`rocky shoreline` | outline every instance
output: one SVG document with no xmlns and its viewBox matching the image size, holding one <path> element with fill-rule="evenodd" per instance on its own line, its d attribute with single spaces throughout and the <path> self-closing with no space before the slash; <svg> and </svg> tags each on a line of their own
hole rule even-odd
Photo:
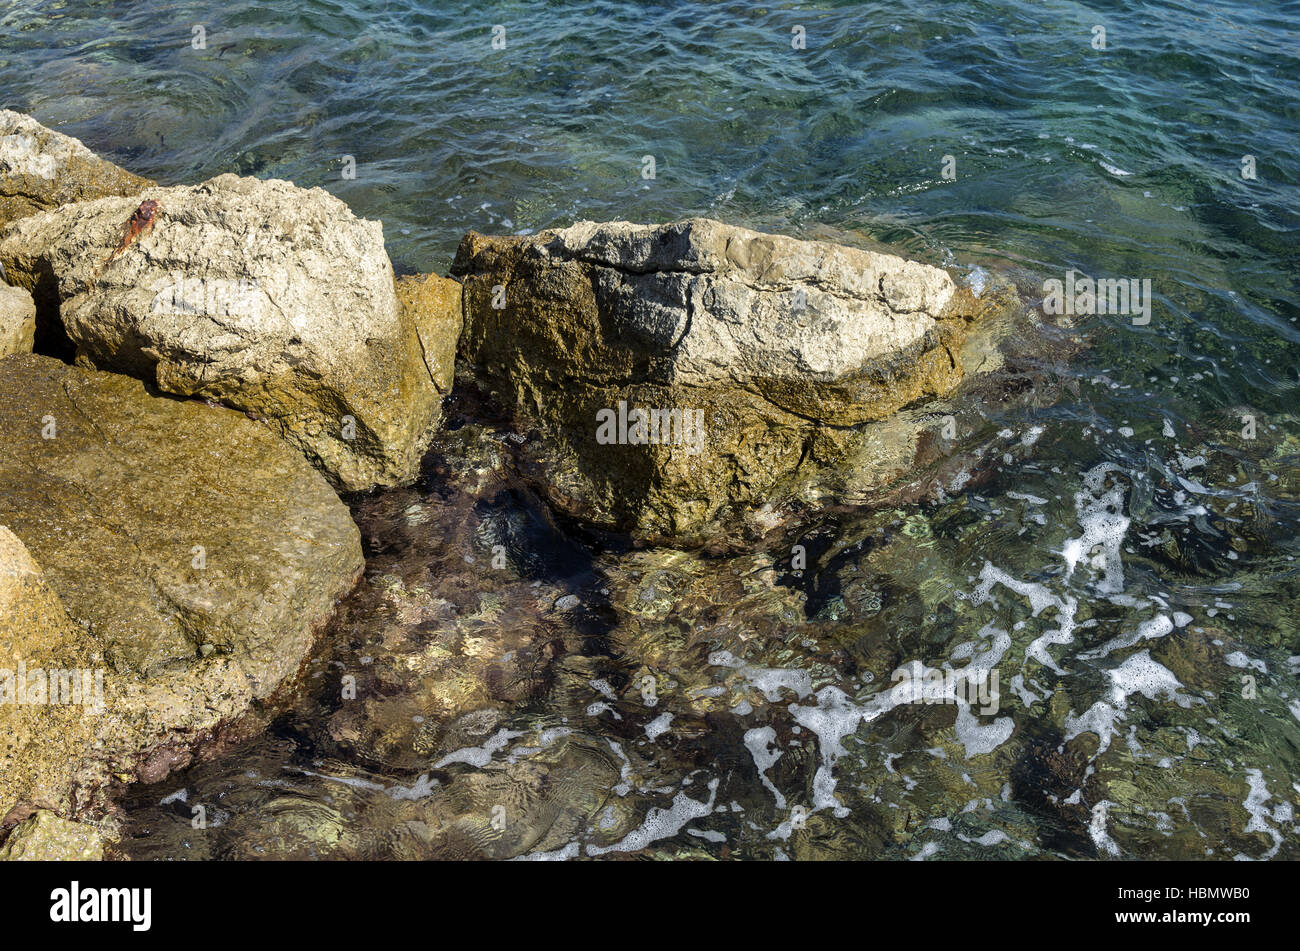
<svg viewBox="0 0 1300 951">
<path fill-rule="evenodd" d="M 394 276 L 379 223 L 361 220 L 325 191 L 225 174 L 199 185 L 163 187 L 129 174 L 22 114 L 0 111 L 0 431 L 9 450 L 0 461 L 0 670 L 54 672 L 98 671 L 75 703 L 18 696 L 18 677 L 0 681 L 0 857 L 98 853 L 118 828 L 113 803 L 127 783 L 154 783 L 263 721 L 296 682 L 318 632 L 360 578 L 366 558 L 348 503 L 416 480 L 453 388 L 475 388 L 508 425 L 507 466 L 560 513 L 639 547 L 742 549 L 764 538 L 785 538 L 807 513 L 840 505 L 886 505 L 959 491 L 1023 447 L 994 439 L 979 422 L 997 409 L 1051 401 L 1048 367 L 1070 357 L 1068 337 L 1034 321 L 1012 284 L 969 287 L 942 269 L 846 245 L 764 234 L 702 218 L 662 225 L 587 222 L 526 237 L 465 236 L 450 275 Z M 466 717 L 487 695 L 469 688 L 445 718 Z M 527 660 L 506 637 L 500 654 Z M 347 734 L 346 713 L 324 729 Z"/>
</svg>

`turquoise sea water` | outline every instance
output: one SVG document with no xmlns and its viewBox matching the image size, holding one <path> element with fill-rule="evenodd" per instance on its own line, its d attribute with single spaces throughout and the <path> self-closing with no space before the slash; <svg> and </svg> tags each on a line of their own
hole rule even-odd
<svg viewBox="0 0 1300 951">
<path fill-rule="evenodd" d="M 889 712 L 835 738 L 793 731 L 795 692 L 748 713 L 700 713 L 697 704 L 590 713 L 605 693 L 589 681 L 629 681 L 669 649 L 646 645 L 679 621 L 695 632 L 674 646 L 705 670 L 716 651 L 745 656 L 700 603 L 738 597 L 714 566 L 688 555 L 647 565 L 604 551 L 545 583 L 602 602 L 602 677 L 573 675 L 499 702 L 495 727 L 514 733 L 480 772 L 552 728 L 586 739 L 547 768 L 582 790 L 553 808 L 574 815 L 592 788 L 627 808 L 627 832 L 678 796 L 741 805 L 722 820 L 663 821 L 627 851 L 715 855 L 1297 857 L 1294 777 L 1300 774 L 1300 626 L 1295 619 L 1300 487 L 1300 2 L 994 2 L 753 4 L 730 2 L 95 2 L 10 2 L 0 14 L 0 98 L 134 171 L 172 184 L 233 172 L 326 187 L 364 217 L 380 219 L 397 270 L 445 272 L 464 232 L 529 232 L 586 218 L 664 221 L 699 214 L 782 233 L 854 232 L 934 264 L 1006 274 L 1030 297 L 1067 272 L 1150 280 L 1155 300 L 1149 325 L 1110 315 L 1080 320 L 1086 350 L 1060 403 L 1029 418 L 997 421 L 1019 436 L 1040 430 L 1033 453 L 976 495 L 826 533 L 880 532 L 895 553 L 849 565 L 833 544 L 818 571 L 833 591 L 869 586 L 868 611 L 813 593 L 792 636 L 819 647 L 755 649 L 764 669 L 800 670 L 862 704 L 878 689 L 844 671 L 870 667 L 877 644 L 890 644 L 889 663 L 964 657 L 989 623 L 1013 633 L 1004 677 L 1023 672 L 1026 692 L 1005 698 L 1013 732 L 1003 747 L 972 755 L 949 711 Z M 168 794 L 231 799 L 231 822 L 205 839 L 210 854 L 465 854 L 471 846 L 404 837 L 389 804 L 442 800 L 435 812 L 475 780 L 464 758 L 434 770 L 433 787 L 412 785 L 454 749 L 477 747 L 452 729 L 425 743 L 363 744 L 341 727 L 318 736 L 324 695 L 310 695 L 263 739 L 131 800 L 140 854 L 192 855 L 192 832 Z M 439 506 L 432 482 L 419 495 L 358 503 L 363 528 L 377 536 L 367 586 L 387 592 L 400 628 L 416 563 L 463 571 L 463 553 L 393 532 L 441 531 L 440 515 L 413 522 L 404 506 Z M 1030 611 L 1032 597 L 1001 584 L 979 599 L 987 568 L 1081 606 L 1073 641 L 1053 649 L 1059 673 L 1029 655 L 1059 607 Z M 1117 669 L 1142 646 L 1179 680 L 1186 706 L 1167 692 L 1114 694 Z M 1100 512 L 1118 488 L 1120 586 L 1103 563 L 1067 562 L 1072 540 L 1097 541 Z M 385 633 L 345 620 L 322 650 L 321 669 L 361 664 Z M 448 635 L 430 613 L 389 659 L 417 698 L 409 655 L 426 655 Z M 267 788 L 281 790 L 294 833 L 276 847 L 237 817 L 268 809 Z M 1107 750 L 1055 752 L 1090 710 L 1114 726 Z M 508 590 L 488 592 L 475 621 L 528 624 L 529 609 Z M 648 743 L 672 750 L 631 770 L 588 761 Z M 737 625 L 773 624 L 791 606 L 740 601 Z M 547 615 L 575 656 L 592 656 L 590 631 Z M 681 601 L 620 597 L 660 572 Z M 1104 646 L 1163 616 L 1174 629 L 1107 652 Z M 755 747 L 770 726 L 778 764 L 760 775 Z M 593 855 L 583 819 L 557 850 Z M 807 830 L 779 830 L 798 801 L 814 811 Z M 814 804 L 832 773 L 846 814 Z M 649 742 L 642 728 L 669 708 L 678 712 Z M 386 831 L 359 845 L 348 836 L 366 825 Z M 438 718 L 415 698 L 401 717 Z M 1242 676 L 1256 677 L 1257 697 L 1242 697 Z M 526 854 L 544 835 L 499 851 Z M 823 664 L 832 646 L 853 660 Z"/>
</svg>

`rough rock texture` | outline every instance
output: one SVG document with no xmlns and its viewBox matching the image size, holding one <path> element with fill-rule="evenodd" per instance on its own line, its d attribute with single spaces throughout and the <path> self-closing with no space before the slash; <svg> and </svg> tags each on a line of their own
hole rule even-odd
<svg viewBox="0 0 1300 951">
<path fill-rule="evenodd" d="M 0 861 L 101 861 L 104 856 L 105 836 L 96 827 L 63 819 L 48 811 L 42 810 L 16 827 L 0 851 Z"/>
<path fill-rule="evenodd" d="M 396 288 L 399 305 L 415 326 L 427 370 L 440 394 L 445 395 L 452 391 L 455 355 L 462 327 L 461 288 L 459 282 L 433 275 L 399 277 Z"/>
<path fill-rule="evenodd" d="M 31 295 L 24 289 L 10 286 L 0 281 L 0 358 L 15 353 L 30 353 L 34 345 L 36 308 Z"/>
<path fill-rule="evenodd" d="M 264 419 L 344 491 L 408 482 L 415 476 L 424 443 L 439 414 L 438 367 L 451 362 L 459 309 L 447 292 L 429 289 L 418 296 L 419 307 L 400 307 L 380 224 L 356 218 L 342 202 L 320 189 L 303 190 L 289 183 L 222 175 L 198 186 L 149 189 L 135 196 L 81 203 L 18 221 L 0 237 L 0 259 L 14 281 L 32 290 L 42 319 L 54 320 L 55 307 L 80 364 L 137 376 L 172 394 L 205 397 Z M 144 199 L 160 203 L 153 226 L 113 259 L 128 221 Z"/>
<path fill-rule="evenodd" d="M 905 503 L 973 486 L 988 475 L 997 457 L 1006 462 L 1027 452 L 1033 443 L 1003 439 L 1002 427 L 991 425 L 989 416 L 1053 404 L 1060 391 L 1060 378 L 1052 371 L 1066 363 L 1078 347 L 1066 339 L 1067 329 L 1033 326 L 1016 287 L 1002 283 L 975 299 L 967 289 L 960 289 L 951 307 L 970 317 L 961 347 L 954 352 L 962 379 L 946 396 L 909 405 L 887 418 L 850 429 L 823 427 L 816 433 L 813 456 L 837 461 L 808 473 L 798 486 L 798 496 L 805 501 L 820 504 Z M 761 521 L 770 511 L 766 505 L 756 516 Z"/>
<path fill-rule="evenodd" d="M 522 431 L 537 430 L 546 438 L 535 459 L 540 479 L 560 508 L 600 524 L 653 537 L 688 538 L 736 510 L 754 511 L 770 501 L 776 488 L 855 456 L 870 430 L 903 409 L 951 393 L 963 377 L 962 347 L 973 319 L 987 310 L 942 270 L 881 253 L 758 233 L 701 218 L 660 226 L 585 223 L 527 238 L 465 237 L 452 271 L 463 279 L 466 323 L 461 350 Z M 611 445 L 599 428 L 602 410 L 627 418 Z M 682 411 L 682 418 L 661 415 L 639 428 L 633 409 Z"/>
<path fill-rule="evenodd" d="M 70 670 L 95 670 L 103 667 L 102 653 L 86 631 L 69 621 L 56 595 L 52 592 L 25 546 L 8 528 L 0 527 L 0 829 L 24 815 L 13 815 L 20 803 L 47 805 L 66 812 L 75 773 L 73 766 L 93 742 L 93 723 L 87 705 L 27 703 L 27 689 L 41 679 L 39 675 L 32 681 L 27 671 Z M 18 678 L 22 677 L 23 696 L 18 696 Z"/>
<path fill-rule="evenodd" d="M 76 139 L 48 129 L 31 117 L 8 110 L 0 110 L 0 228 L 17 219 L 68 203 L 115 195 L 132 195 L 149 186 L 152 182 L 132 174 L 97 156 Z"/>
<path fill-rule="evenodd" d="M 9 527 L 0 550 L 0 669 L 47 668 L 103 670 L 103 712 L 92 716 L 82 705 L 0 704 L 0 828 L 41 807 L 66 816 L 100 805 L 98 794 L 110 777 L 153 782 L 190 760 L 191 748 L 271 695 L 298 671 L 318 628 L 360 575 L 363 563 L 358 530 L 326 481 L 264 426 L 230 410 L 153 395 L 135 379 L 71 367 L 49 358 L 28 355 L 0 360 L 0 523 Z"/>
</svg>

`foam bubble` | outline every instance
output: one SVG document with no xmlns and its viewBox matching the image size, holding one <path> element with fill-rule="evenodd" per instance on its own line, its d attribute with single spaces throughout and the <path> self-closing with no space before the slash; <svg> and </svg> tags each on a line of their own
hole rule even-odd
<svg viewBox="0 0 1300 951">
<path fill-rule="evenodd" d="M 688 822 L 708 816 L 712 813 L 719 780 L 715 777 L 706 784 L 709 792 L 707 801 L 702 802 L 689 797 L 685 791 L 678 792 L 669 808 L 651 808 L 641 826 L 613 845 L 603 846 L 588 845 L 586 851 L 588 855 L 594 856 L 616 851 L 632 852 L 642 849 L 655 841 L 673 836 L 679 833 Z"/>
</svg>

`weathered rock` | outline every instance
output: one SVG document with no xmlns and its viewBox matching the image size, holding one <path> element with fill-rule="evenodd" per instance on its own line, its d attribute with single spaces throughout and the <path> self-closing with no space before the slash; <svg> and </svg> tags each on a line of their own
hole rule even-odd
<svg viewBox="0 0 1300 951">
<path fill-rule="evenodd" d="M 970 317 L 960 349 L 954 350 L 961 382 L 945 396 L 909 405 L 888 418 L 847 429 L 821 427 L 815 434 L 811 458 L 829 463 L 807 473 L 793 494 L 806 503 L 901 504 L 974 487 L 988 477 L 999 459 L 1003 464 L 1030 452 L 1034 439 L 1009 438 L 1003 427 L 991 423 L 993 417 L 1052 404 L 1059 395 L 1062 379 L 1051 371 L 1067 362 L 1078 348 L 1065 329 L 1034 324 L 1014 286 L 1001 285 L 975 298 L 963 287 L 954 299 L 954 308 Z M 761 522 L 769 510 L 765 507 L 755 518 Z"/>
<path fill-rule="evenodd" d="M 0 282 L 0 358 L 15 353 L 28 353 L 32 351 L 34 344 L 36 308 L 32 297 L 26 290 Z"/>
<path fill-rule="evenodd" d="M 432 275 L 412 276 L 399 277 L 396 287 L 398 302 L 404 313 L 409 315 L 417 333 L 423 361 L 440 394 L 445 395 L 452 391 L 455 355 L 462 326 L 461 297 L 461 285 L 456 281 Z"/>
<path fill-rule="evenodd" d="M 356 218 L 342 202 L 320 189 L 301 190 L 290 183 L 223 175 L 194 187 L 152 188 L 134 196 L 81 203 L 18 221 L 0 238 L 0 260 L 15 281 L 31 289 L 43 313 L 53 313 L 53 300 L 80 364 L 138 376 L 168 393 L 217 401 L 264 419 L 344 491 L 408 482 L 415 477 L 422 449 L 441 409 L 437 378 L 444 386 L 460 321 L 459 296 L 431 281 L 398 300 L 380 224 Z M 152 228 L 113 259 L 127 223 L 144 199 L 160 203 Z"/>
<path fill-rule="evenodd" d="M 105 837 L 101 831 L 92 825 L 65 820 L 48 811 L 41 810 L 15 828 L 0 850 L 0 861 L 101 861 L 104 856 Z"/>
<path fill-rule="evenodd" d="M 47 128 L 29 116 L 9 110 L 0 110 L 0 228 L 17 219 L 69 203 L 116 195 L 132 195 L 149 186 L 152 182 L 132 174 L 97 156 L 78 140 Z"/>
<path fill-rule="evenodd" d="M 230 410 L 150 395 L 144 384 L 132 378 L 77 368 L 28 354 L 0 360 L 0 522 L 11 529 L 0 556 L 0 607 L 0 668 L 87 670 L 101 674 L 102 713 L 80 705 L 37 703 L 0 705 L 0 824 L 11 823 L 38 807 L 68 816 L 95 805 L 109 777 L 153 782 L 190 760 L 192 748 L 272 694 L 298 671 L 317 630 L 360 575 L 363 562 L 357 528 L 325 480 L 264 426 Z"/>
<path fill-rule="evenodd" d="M 94 670 L 103 668 L 102 654 L 87 632 L 69 621 L 56 595 L 52 592 L 25 546 L 8 528 L 0 527 L 0 828 L 24 816 L 14 814 L 20 802 L 68 812 L 77 759 L 87 755 L 94 736 L 87 704 L 47 703 L 48 685 L 44 671 L 92 671 L 90 681 L 93 701 Z M 70 686 L 82 686 L 79 672 Z"/>
<path fill-rule="evenodd" d="M 996 308 L 959 289 L 945 271 L 885 254 L 752 232 L 703 218 L 660 226 L 585 223 L 527 238 L 465 237 L 452 271 L 463 279 L 466 323 L 461 349 L 521 431 L 538 430 L 545 437 L 531 462 L 555 505 L 596 523 L 652 537 L 689 538 L 740 511 L 755 511 L 792 486 L 860 456 L 872 439 L 885 445 L 880 484 L 904 471 L 916 450 L 916 421 L 909 422 L 901 435 L 889 431 L 897 411 L 951 394 L 964 375 L 962 348 L 974 319 Z"/>
</svg>

